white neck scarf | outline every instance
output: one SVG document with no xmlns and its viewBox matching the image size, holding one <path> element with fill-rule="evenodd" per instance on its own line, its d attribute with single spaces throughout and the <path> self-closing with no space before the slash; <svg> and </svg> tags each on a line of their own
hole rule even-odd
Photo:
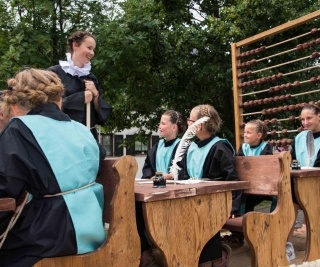
<svg viewBox="0 0 320 267">
<path fill-rule="evenodd" d="M 90 62 L 84 65 L 84 67 L 80 68 L 74 65 L 74 63 L 71 58 L 71 53 L 66 53 L 67 59 L 67 61 L 63 61 L 61 60 L 60 59 L 59 64 L 66 73 L 68 73 L 73 76 L 87 76 L 90 72 L 91 68 L 91 64 Z"/>
</svg>

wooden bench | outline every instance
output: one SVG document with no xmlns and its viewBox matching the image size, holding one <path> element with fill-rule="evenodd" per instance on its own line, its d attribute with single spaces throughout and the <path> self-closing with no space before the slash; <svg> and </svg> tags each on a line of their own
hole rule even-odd
<svg viewBox="0 0 320 267">
<path fill-rule="evenodd" d="M 239 179 L 243 181 L 250 181 L 250 188 L 242 191 L 246 194 L 273 196 L 277 196 L 277 205 L 274 211 L 270 213 L 264 213 L 255 211 L 246 213 L 243 217 L 237 217 L 233 219 L 229 219 L 223 228 L 234 232 L 238 232 L 242 231 L 252 253 L 252 266 L 257 267 L 284 266 L 288 265 L 286 254 L 286 242 L 295 219 L 295 214 L 292 200 L 290 176 L 290 170 L 291 156 L 289 152 L 282 152 L 278 154 L 266 156 L 235 157 L 235 161 L 236 169 L 239 175 Z"/>
<path fill-rule="evenodd" d="M 87 254 L 50 258 L 46 258 L 37 263 L 34 267 L 98 267 L 121 266 L 139 266 L 140 260 L 140 241 L 136 225 L 134 186 L 134 181 L 137 170 L 137 161 L 131 156 L 123 156 L 117 160 L 115 159 L 106 159 L 102 164 L 102 169 L 97 181 L 103 185 L 104 189 L 104 197 L 105 201 L 104 212 L 104 221 L 109 223 L 109 228 L 107 238 L 103 244 L 98 250 Z"/>
<path fill-rule="evenodd" d="M 129 266 L 138 267 L 140 262 L 140 239 L 137 231 L 135 209 L 134 181 L 137 170 L 137 161 L 131 156 L 124 156 L 118 159 L 107 159 L 103 161 L 100 175 L 96 181 L 104 185 L 104 202 L 105 200 L 103 221 L 110 224 L 107 237 L 105 241 L 99 249 L 93 252 L 85 254 L 51 258 L 45 258 L 33 266 L 36 267 L 92 267 L 125 266 Z M 0 210 L 15 210 L 15 199 L 2 198 L 0 201 Z"/>
</svg>

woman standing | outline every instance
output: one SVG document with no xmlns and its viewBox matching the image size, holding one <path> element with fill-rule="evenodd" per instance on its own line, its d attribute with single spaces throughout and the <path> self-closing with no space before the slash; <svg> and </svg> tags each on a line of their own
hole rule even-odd
<svg viewBox="0 0 320 267">
<path fill-rule="evenodd" d="M 59 65 L 52 66 L 48 69 L 55 72 L 60 77 L 65 88 L 65 93 L 63 97 L 62 111 L 66 113 L 71 119 L 79 122 L 85 125 L 87 124 L 86 111 L 87 104 L 90 103 L 90 125 L 91 131 L 95 138 L 98 139 L 98 135 L 96 129 L 93 127 L 97 124 L 102 125 L 106 122 L 110 115 L 112 110 L 111 105 L 102 99 L 102 89 L 98 82 L 97 78 L 91 73 L 91 66 L 90 61 L 94 56 L 94 51 L 96 47 L 96 41 L 94 36 L 88 32 L 84 31 L 76 31 L 67 39 L 67 47 L 68 51 L 67 55 L 67 61 L 59 61 Z"/>
<path fill-rule="evenodd" d="M 72 120 L 60 110 L 63 92 L 63 86 L 57 75 L 50 71 L 28 69 L 19 73 L 13 78 L 8 80 L 9 89 L 4 93 L 2 109 L 9 111 L 10 121 L 4 128 L 0 136 L 0 197 L 8 197 L 18 199 L 26 192 L 30 194 L 27 202 L 20 216 L 8 234 L 0 251 L 0 266 L 5 267 L 32 266 L 42 258 L 85 253 L 96 250 L 104 241 L 105 235 L 102 219 L 103 195 L 103 187 L 95 182 L 99 166 L 99 146 L 88 129 L 83 125 Z M 8 222 L 12 216 L 12 212 L 0 212 L 0 234 L 6 229 Z"/>
</svg>

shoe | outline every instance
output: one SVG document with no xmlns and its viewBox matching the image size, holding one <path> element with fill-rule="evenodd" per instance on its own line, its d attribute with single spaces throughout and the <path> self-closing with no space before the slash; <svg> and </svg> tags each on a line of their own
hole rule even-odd
<svg viewBox="0 0 320 267">
<path fill-rule="evenodd" d="M 243 246 L 244 244 L 244 237 L 242 233 L 238 232 L 232 232 L 232 234 L 230 235 L 226 235 L 222 237 L 221 238 L 221 242 L 228 245 L 229 247 L 234 248 L 239 248 Z"/>
<path fill-rule="evenodd" d="M 141 256 L 140 263 L 139 267 L 158 267 L 158 266 L 155 262 L 155 258 L 152 252 L 152 248 L 151 248 L 147 250 L 142 252 Z"/>
<path fill-rule="evenodd" d="M 291 260 L 295 259 L 295 254 L 293 244 L 291 242 L 287 242 L 286 245 L 286 253 L 287 259 L 290 264 Z"/>
<path fill-rule="evenodd" d="M 228 265 L 232 250 L 228 245 L 224 244 L 222 244 L 222 257 L 219 259 L 203 263 L 199 264 L 198 267 L 227 267 Z"/>
</svg>

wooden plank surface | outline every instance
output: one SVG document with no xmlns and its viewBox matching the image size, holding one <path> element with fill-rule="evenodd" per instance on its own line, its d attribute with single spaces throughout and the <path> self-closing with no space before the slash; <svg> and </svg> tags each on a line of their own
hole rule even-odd
<svg viewBox="0 0 320 267">
<path fill-rule="evenodd" d="M 157 201 L 161 200 L 181 198 L 191 196 L 201 195 L 213 193 L 223 192 L 233 190 L 238 190 L 250 187 L 250 183 L 245 181 L 207 181 L 203 182 L 194 184 L 169 184 L 164 188 L 153 188 L 153 185 L 150 183 L 135 183 L 135 197 L 136 201 L 144 202 Z"/>
<path fill-rule="evenodd" d="M 291 177 L 293 178 L 295 195 L 300 206 L 304 213 L 306 223 L 307 231 L 306 253 L 304 261 L 313 261 L 320 258 L 320 222 L 319 218 L 320 210 L 319 200 L 318 199 L 320 195 L 320 174 L 319 170 L 302 170 L 300 171 L 291 171 Z"/>
<path fill-rule="evenodd" d="M 227 192 L 223 191 L 218 193 L 206 194 L 183 198 L 176 198 L 159 201 L 144 202 L 143 205 L 147 228 L 153 242 L 165 256 L 165 266 L 172 267 L 198 267 L 198 263 L 201 251 L 210 238 L 220 231 L 230 214 L 232 201 L 231 191 Z"/>
<path fill-rule="evenodd" d="M 282 166 L 279 162 L 279 158 L 278 155 L 269 155 L 267 156 L 253 156 L 247 157 L 239 156 L 235 157 L 235 165 L 241 181 L 247 181 L 252 182 L 250 188 L 244 190 L 244 193 L 251 194 L 263 195 L 267 195 L 274 196 L 278 194 L 278 184 L 281 179 L 281 175 L 283 171 Z"/>
</svg>

